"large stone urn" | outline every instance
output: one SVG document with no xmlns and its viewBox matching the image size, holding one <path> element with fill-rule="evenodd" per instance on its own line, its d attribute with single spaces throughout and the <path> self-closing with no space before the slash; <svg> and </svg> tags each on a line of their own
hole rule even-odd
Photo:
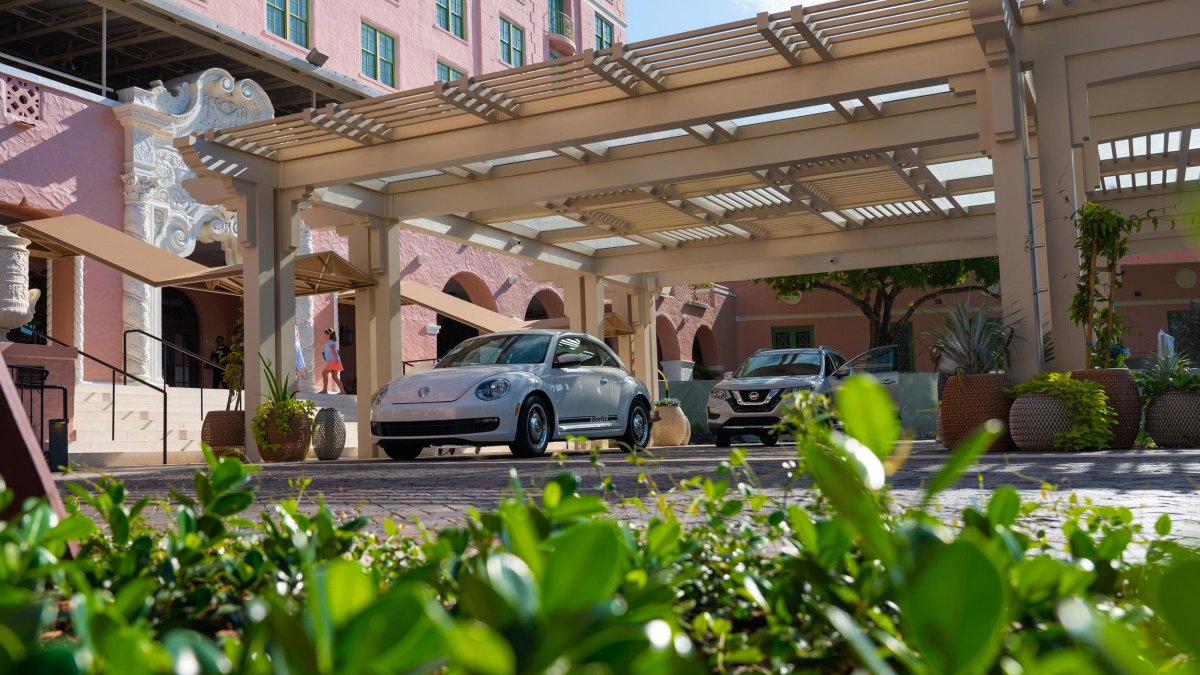
<svg viewBox="0 0 1200 675">
<path fill-rule="evenodd" d="M 319 409 L 315 418 L 315 430 L 313 436 L 313 449 L 316 456 L 321 460 L 337 460 L 345 449 L 346 433 L 344 414 L 334 408 L 327 407 Z"/>
<path fill-rule="evenodd" d="M 665 405 L 656 404 L 653 411 L 650 442 L 651 447 L 673 447 L 686 445 L 690 439 L 691 433 L 690 422 L 677 402 Z"/>
<path fill-rule="evenodd" d="M 28 247 L 30 241 L 14 234 L 6 226 L 0 225 L 0 334 L 21 326 L 32 320 L 36 303 L 40 296 L 40 291 L 36 289 L 29 289 L 29 258 Z"/>
</svg>

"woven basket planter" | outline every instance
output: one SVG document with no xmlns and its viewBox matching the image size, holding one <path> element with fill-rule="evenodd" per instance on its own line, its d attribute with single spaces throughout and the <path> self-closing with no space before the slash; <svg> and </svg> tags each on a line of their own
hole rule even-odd
<svg viewBox="0 0 1200 675">
<path fill-rule="evenodd" d="M 202 424 L 201 435 L 201 441 L 209 446 L 215 455 L 220 457 L 239 456 L 244 456 L 246 442 L 245 421 L 245 411 L 237 411 L 213 410 L 206 413 Z"/>
<path fill-rule="evenodd" d="M 295 421 L 287 433 L 278 432 L 273 419 L 268 421 L 265 432 L 266 441 L 277 448 L 269 450 L 260 443 L 259 452 L 264 462 L 291 462 L 304 460 L 307 456 L 310 448 L 312 437 L 312 425 L 307 419 Z"/>
<path fill-rule="evenodd" d="M 1141 426 L 1142 412 L 1142 405 L 1138 389 L 1130 370 L 1125 368 L 1109 368 L 1107 369 L 1089 369 L 1072 371 L 1071 377 L 1078 380 L 1094 382 L 1100 385 L 1108 397 L 1110 404 L 1116 412 L 1116 422 L 1114 426 L 1114 437 L 1110 447 L 1118 449 L 1127 449 L 1133 447 Z"/>
<path fill-rule="evenodd" d="M 1155 397 L 1146 410 L 1146 431 L 1159 447 L 1200 447 L 1200 393 L 1177 391 L 1164 393 Z"/>
<path fill-rule="evenodd" d="M 346 432 L 344 416 L 340 411 L 327 407 L 319 410 L 315 417 L 313 440 L 313 451 L 319 460 L 337 460 L 344 450 L 346 438 Z"/>
<path fill-rule="evenodd" d="M 690 439 L 691 431 L 689 420 L 679 406 L 655 406 L 652 415 L 652 420 L 650 442 L 650 447 L 669 447 L 686 445 Z"/>
<path fill-rule="evenodd" d="M 990 419 L 996 419 L 1007 423 L 1012 402 L 1005 390 L 1009 385 L 1008 375 L 988 373 L 950 377 L 945 386 L 939 413 L 939 435 L 942 443 L 953 450 Z M 1012 451 L 1012 437 L 1006 432 L 991 446 L 991 451 L 1003 452 Z"/>
<path fill-rule="evenodd" d="M 1016 398 L 1009 411 L 1009 432 L 1016 447 L 1028 451 L 1047 451 L 1055 449 L 1053 443 L 1056 436 L 1070 429 L 1071 422 L 1066 413 L 1065 405 L 1059 398 L 1054 396 L 1025 394 Z"/>
</svg>

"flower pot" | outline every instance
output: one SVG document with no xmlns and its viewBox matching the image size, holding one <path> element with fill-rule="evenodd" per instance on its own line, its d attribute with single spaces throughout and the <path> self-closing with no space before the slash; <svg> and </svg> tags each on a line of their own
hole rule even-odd
<svg viewBox="0 0 1200 675">
<path fill-rule="evenodd" d="M 690 439 L 691 431 L 689 421 L 680 406 L 655 406 L 652 419 L 650 443 L 651 447 L 669 447 L 686 445 Z"/>
<path fill-rule="evenodd" d="M 1109 368 L 1105 369 L 1089 369 L 1072 371 L 1071 377 L 1076 380 L 1095 382 L 1103 388 L 1116 414 L 1116 422 L 1113 428 L 1114 437 L 1110 447 L 1118 449 L 1127 449 L 1133 447 L 1141 426 L 1142 405 L 1138 389 L 1130 370 L 1126 368 Z"/>
<path fill-rule="evenodd" d="M 951 376 L 945 386 L 939 414 L 941 442 L 953 450 L 990 419 L 997 419 L 1007 424 L 1012 403 L 1005 390 L 1009 385 L 1008 375 L 988 373 L 957 376 Z M 1012 450 L 1012 438 L 1007 431 L 991 446 L 991 451 L 1005 452 Z"/>
<path fill-rule="evenodd" d="M 312 438 L 312 423 L 307 417 L 293 419 L 291 425 L 282 432 L 277 428 L 275 417 L 277 413 L 273 412 L 267 421 L 265 432 L 267 444 L 259 443 L 259 452 L 264 462 L 284 462 L 301 461 L 305 459 L 308 453 Z"/>
<path fill-rule="evenodd" d="M 220 457 L 237 456 L 244 456 L 246 442 L 245 423 L 245 411 L 239 411 L 213 410 L 206 413 L 202 424 L 201 435 L 201 441 L 209 446 L 213 453 Z"/>
<path fill-rule="evenodd" d="M 1043 451 L 1054 450 L 1054 440 L 1056 436 L 1067 431 L 1071 426 L 1064 403 L 1058 397 L 1045 395 L 1027 394 L 1016 397 L 1009 411 L 1009 432 L 1016 447 L 1022 450 L 1030 450 Z"/>
<path fill-rule="evenodd" d="M 333 408 L 326 407 L 319 410 L 315 416 L 313 440 L 313 451 L 319 460 L 335 460 L 339 458 L 344 450 L 346 438 L 345 420 L 341 412 Z"/>
<path fill-rule="evenodd" d="M 1146 410 L 1146 431 L 1159 447 L 1200 447 L 1200 393 L 1185 391 L 1173 391 L 1163 393 L 1155 397 Z"/>
</svg>

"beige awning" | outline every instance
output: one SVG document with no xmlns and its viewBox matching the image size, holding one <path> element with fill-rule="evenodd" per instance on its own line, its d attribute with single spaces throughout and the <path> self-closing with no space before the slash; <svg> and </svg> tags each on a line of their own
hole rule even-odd
<svg viewBox="0 0 1200 675">
<path fill-rule="evenodd" d="M 236 295 L 243 295 L 243 265 L 234 265 L 212 268 L 178 256 L 130 236 L 116 229 L 79 214 L 23 222 L 10 226 L 10 230 L 31 241 L 31 254 L 42 257 L 59 258 L 83 255 L 155 287 L 177 287 Z M 331 251 L 298 256 L 295 263 L 295 296 L 300 297 L 355 289 L 375 285 L 370 276 Z"/>
<path fill-rule="evenodd" d="M 439 314 L 453 319 L 486 333 L 520 329 L 528 327 L 529 322 L 512 318 L 415 282 L 403 281 L 399 284 L 403 304 L 420 306 L 434 311 Z"/>
</svg>

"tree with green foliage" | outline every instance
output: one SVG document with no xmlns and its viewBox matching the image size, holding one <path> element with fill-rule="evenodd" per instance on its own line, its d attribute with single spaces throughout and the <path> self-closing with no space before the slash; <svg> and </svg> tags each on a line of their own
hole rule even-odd
<svg viewBox="0 0 1200 675">
<path fill-rule="evenodd" d="M 870 322 L 870 348 L 895 344 L 900 333 L 919 307 L 941 296 L 978 291 L 998 299 L 998 295 L 989 289 L 999 281 L 999 267 L 997 257 L 980 258 L 819 273 L 769 278 L 762 280 L 775 291 L 777 298 L 784 298 L 815 289 L 825 290 L 845 298 L 855 305 Z M 928 291 L 904 307 L 897 307 L 898 298 L 905 290 Z M 901 308 L 904 312 L 893 318 Z"/>
</svg>

